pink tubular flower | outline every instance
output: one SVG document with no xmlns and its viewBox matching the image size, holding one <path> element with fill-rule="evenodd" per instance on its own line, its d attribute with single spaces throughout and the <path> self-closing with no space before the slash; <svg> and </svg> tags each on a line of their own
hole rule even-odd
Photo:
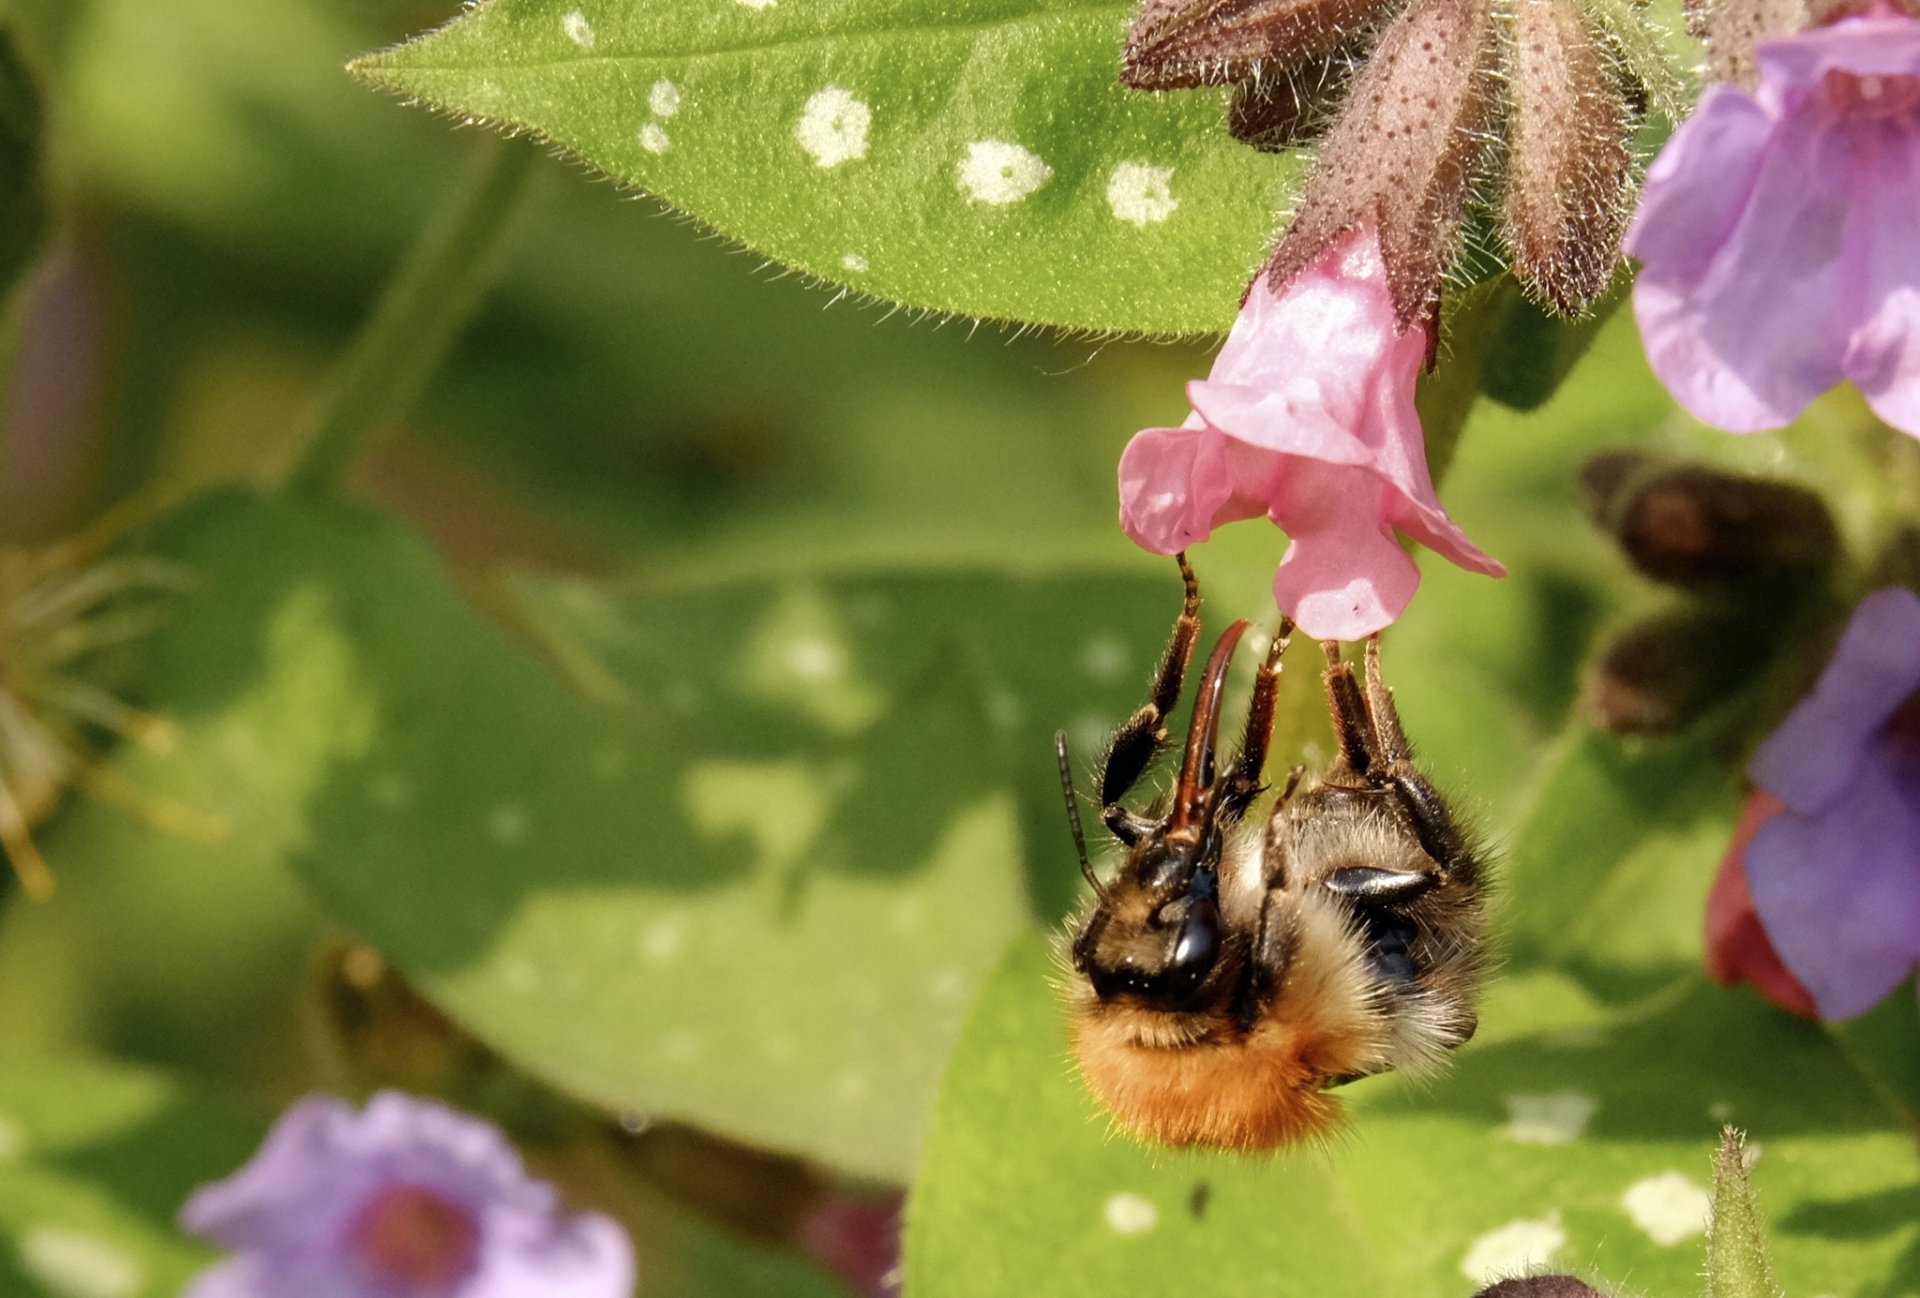
<svg viewBox="0 0 1920 1298">
<path fill-rule="evenodd" d="M 1705 965 L 1710 977 L 1730 987 L 1749 981 L 1767 1001 L 1804 1018 L 1818 1017 L 1814 999 L 1782 962 L 1754 908 L 1745 870 L 1745 853 L 1753 837 L 1763 825 L 1786 809 L 1783 802 L 1763 790 L 1754 790 L 1745 802 L 1733 841 L 1715 879 L 1707 902 L 1705 925 Z"/>
<path fill-rule="evenodd" d="M 1121 525 L 1146 550 L 1171 554 L 1205 538 L 1220 524 L 1265 514 L 1291 537 L 1274 582 L 1275 602 L 1308 635 L 1324 639 L 1361 639 L 1397 619 L 1419 582 L 1417 569 L 1393 537 L 1396 528 L 1469 570 L 1500 577 L 1505 569 L 1474 546 L 1439 506 L 1428 472 L 1413 390 L 1432 337 L 1424 322 L 1398 332 L 1376 230 L 1367 225 L 1343 235 L 1277 292 L 1259 278 L 1208 378 L 1188 385 L 1192 413 L 1180 427 L 1143 429 L 1129 443 L 1120 462 Z"/>
<path fill-rule="evenodd" d="M 563 1213 L 552 1186 L 528 1177 L 516 1152 L 494 1127 L 448 1107 L 384 1091 L 359 1112 L 326 1096 L 303 1099 L 282 1116 L 253 1160 L 226 1180 L 201 1187 L 181 1210 L 182 1226 L 235 1252 L 188 1283 L 181 1298 L 631 1298 L 636 1275 L 631 1245 L 622 1228 L 604 1215 Z"/>
<path fill-rule="evenodd" d="M 1651 168 L 1625 248 L 1644 263 L 1633 293 L 1635 312 L 1652 367 L 1682 406 L 1702 421 L 1738 433 L 1783 426 L 1824 390 L 1850 379 L 1885 422 L 1920 437 L 1920 242 L 1913 223 L 1920 208 L 1920 22 L 1883 2 L 1866 15 L 1761 43 L 1756 49 L 1761 84 L 1754 94 L 1729 83 L 1711 85 Z"/>
<path fill-rule="evenodd" d="M 1868 1010 L 1920 965 L 1920 695 L 1920 597 L 1901 587 L 1878 590 L 1860 603 L 1817 684 L 1758 750 L 1749 771 L 1759 789 L 1777 800 L 1778 810 L 1759 809 L 1742 861 L 1754 913 L 1790 978 L 1804 988 L 1821 1019 L 1845 1019 Z M 1751 974 L 1758 965 L 1728 971 Z"/>
</svg>

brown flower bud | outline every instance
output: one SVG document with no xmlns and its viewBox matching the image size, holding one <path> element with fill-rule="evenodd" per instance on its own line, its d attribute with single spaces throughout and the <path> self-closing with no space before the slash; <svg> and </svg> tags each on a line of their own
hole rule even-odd
<svg viewBox="0 0 1920 1298">
<path fill-rule="evenodd" d="M 1479 1292 L 1474 1298 L 1606 1298 L 1608 1297 L 1575 1277 L 1564 1275 L 1547 1275 L 1503 1280 Z"/>
<path fill-rule="evenodd" d="M 1278 152 L 1311 140 L 1326 132 L 1334 107 L 1347 90 L 1365 51 L 1346 44 L 1334 50 L 1311 57 L 1280 74 L 1258 77 L 1236 84 L 1229 110 L 1228 128 L 1233 137 L 1262 151 Z"/>
<path fill-rule="evenodd" d="M 1136 89 L 1161 90 L 1232 83 L 1279 74 L 1331 51 L 1347 41 L 1382 0 L 1147 0 L 1127 37 L 1121 73 L 1121 82 Z"/>
<path fill-rule="evenodd" d="M 1436 310 L 1443 276 L 1458 245 L 1462 215 L 1474 175 L 1486 157 L 1501 54 L 1490 7 L 1479 0 L 1414 0 L 1386 28 L 1337 117 L 1307 179 L 1299 209 L 1264 268 L 1277 286 L 1291 279 L 1342 233 L 1370 222 L 1377 225 L 1397 316 L 1403 328 Z"/>
<path fill-rule="evenodd" d="M 1564 315 L 1577 316 L 1608 286 L 1616 266 L 1633 188 L 1629 141 L 1637 119 L 1601 35 L 1577 0 L 1514 0 L 1511 15 L 1507 179 L 1501 223 L 1517 277 Z"/>
<path fill-rule="evenodd" d="M 1751 91 L 1758 86 L 1759 76 L 1753 48 L 1763 38 L 1797 31 L 1806 26 L 1810 16 L 1807 0 L 1698 0 L 1698 8 L 1688 10 L 1689 29 L 1697 32 L 1707 45 L 1706 77 L 1708 81 L 1728 81 Z"/>
<path fill-rule="evenodd" d="M 1671 465 L 1635 451 L 1597 455 L 1582 471 L 1581 480 L 1591 518 L 1615 537 L 1636 567 L 1650 578 L 1686 589 L 1711 590 L 1752 580 L 1818 576 L 1829 568 L 1838 553 L 1838 536 L 1830 513 L 1818 495 L 1794 484 L 1740 476 L 1699 464 Z"/>
<path fill-rule="evenodd" d="M 1690 604 L 1636 623 L 1613 639 L 1584 673 L 1578 710 L 1594 726 L 1619 735 L 1654 736 L 1676 733 L 1749 684 L 1761 660 L 1750 648 L 1765 641 L 1760 619 L 1737 612 Z"/>
</svg>

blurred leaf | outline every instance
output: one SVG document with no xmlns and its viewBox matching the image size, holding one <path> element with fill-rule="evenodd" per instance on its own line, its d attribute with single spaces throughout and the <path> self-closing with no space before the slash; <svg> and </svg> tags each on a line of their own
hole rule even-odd
<svg viewBox="0 0 1920 1298">
<path fill-rule="evenodd" d="M 1706 1266 L 1708 1298 L 1783 1298 L 1783 1293 L 1769 1263 L 1765 1235 L 1746 1165 L 1746 1144 L 1736 1130 L 1727 1127 L 1715 1165 L 1712 1216 Z"/>
<path fill-rule="evenodd" d="M 48 201 L 43 163 L 45 125 L 40 93 L 9 19 L 0 15 L 0 306 L 5 304 L 14 283 L 37 256 L 48 225 Z"/>
<path fill-rule="evenodd" d="M 978 575 L 768 582 L 615 602 L 583 586 L 528 587 L 529 622 L 591 696 L 472 615 L 413 537 L 364 513 L 226 496 L 178 521 L 165 548 L 197 582 L 156 644 L 150 695 L 181 733 L 173 756 L 123 755 L 126 778 L 231 818 L 243 841 L 291 860 L 327 910 L 390 958 L 474 1034 L 538 1076 L 608 1107 L 662 1113 L 859 1171 L 903 1179 L 913 1168 L 939 1073 L 975 986 L 1027 911 L 1022 825 L 1035 824 L 1038 891 L 1064 899 L 1075 870 L 1047 739 L 1064 722 L 1087 745 L 1131 707 L 1177 605 L 1177 583 L 1080 575 L 1028 582 Z"/>
<path fill-rule="evenodd" d="M 1712 1137 L 1729 1117 L 1753 1131 L 1768 1152 L 1777 1262 L 1790 1291 L 1898 1293 L 1920 1275 L 1920 1221 L 1898 1218 L 1895 1206 L 1920 1189 L 1912 1144 L 1885 1092 L 1826 1032 L 1706 982 L 1697 970 L 1701 901 L 1738 798 L 1708 736 L 1662 745 L 1626 746 L 1576 725 L 1560 739 L 1499 859 L 1495 929 L 1506 937 L 1505 963 L 1482 1004 L 1480 1034 L 1433 1083 L 1384 1076 L 1341 1089 L 1352 1108 L 1351 1138 L 1267 1158 L 1165 1153 L 1115 1137 L 1073 1076 L 1045 937 L 1030 934 L 981 996 L 947 1076 L 909 1222 L 908 1259 L 911 1298 L 1015 1292 L 1173 1291 L 1199 1273 L 1219 1295 L 1271 1293 L 1275 1276 L 1311 1277 L 1313 1293 L 1455 1294 L 1526 1267 L 1564 1263 L 1652 1294 L 1692 1291 L 1709 1199 L 1703 1168 Z M 1832 1224 L 1851 1195 L 1889 1205 L 1842 1229 Z M 1020 1223 L 1035 1210 L 1053 1213 L 1034 1228 Z"/>
<path fill-rule="evenodd" d="M 1122 90 L 1115 71 L 1132 5 L 1041 0 L 793 4 L 615 5 L 599 0 L 500 0 L 408 45 L 356 61 L 354 70 L 371 81 L 460 114 L 531 128 L 760 252 L 820 278 L 927 310 L 1101 330 L 1187 332 L 1225 329 L 1302 167 L 1299 158 L 1266 155 L 1234 143 L 1223 128 L 1224 106 L 1214 93 L 1147 95 Z"/>
<path fill-rule="evenodd" d="M 1595 302 L 1587 315 L 1575 322 L 1559 317 L 1528 299 L 1510 277 L 1501 281 L 1499 310 L 1484 350 L 1478 360 L 1480 390 L 1489 397 L 1517 411 L 1531 411 L 1548 402 L 1591 346 L 1603 326 L 1629 295 L 1631 275 L 1624 271 L 1617 275 L 1612 290 Z"/>
<path fill-rule="evenodd" d="M 1777 1266 L 1790 1292 L 1878 1295 L 1905 1292 L 1920 1278 L 1920 1174 L 1911 1144 L 1820 1030 L 1688 974 L 1651 999 L 1611 1011 L 1552 970 L 1512 975 L 1494 986 L 1484 1004 L 1481 1037 L 1460 1052 L 1453 1072 L 1429 1086 L 1390 1077 L 1350 1085 L 1351 1132 L 1323 1148 L 1252 1157 L 1150 1151 L 1114 1134 L 1072 1073 L 1047 937 L 1034 932 L 1019 942 L 977 1002 L 949 1071 L 907 1223 L 908 1298 L 1185 1292 L 1203 1275 L 1208 1294 L 1264 1298 L 1275 1293 L 1453 1298 L 1502 1275 L 1559 1264 L 1655 1295 L 1695 1293 L 1709 1198 L 1705 1168 L 1721 1117 L 1731 1114 L 1764 1142 Z"/>
<path fill-rule="evenodd" d="M 9 1058 L 0 1061 L 0 1292 L 21 1298 L 174 1298 L 187 1278 L 212 1258 L 204 1248 L 183 1238 L 172 1224 L 178 1207 L 197 1184 L 227 1174 L 250 1154 L 260 1132 L 178 1091 L 159 1075 L 82 1063 Z"/>
</svg>

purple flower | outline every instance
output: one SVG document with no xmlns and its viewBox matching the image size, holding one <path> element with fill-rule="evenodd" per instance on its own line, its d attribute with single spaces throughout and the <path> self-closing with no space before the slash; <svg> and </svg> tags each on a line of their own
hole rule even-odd
<svg viewBox="0 0 1920 1298">
<path fill-rule="evenodd" d="M 605 1215 L 563 1213 L 553 1187 L 528 1176 L 517 1153 L 495 1127 L 443 1105 L 390 1091 L 378 1094 L 359 1112 L 331 1097 L 308 1097 L 284 1113 L 253 1160 L 227 1179 L 198 1189 L 181 1211 L 182 1225 L 236 1254 L 195 1277 L 181 1298 L 631 1298 L 636 1274 L 630 1241 L 621 1227 Z"/>
<path fill-rule="evenodd" d="M 1846 379 L 1854 383 L 1883 421 L 1920 437 L 1920 242 L 1913 223 L 1920 208 L 1920 22 L 1885 4 L 1860 17 L 1764 42 L 1757 47 L 1760 84 L 1753 94 L 1729 82 L 1709 86 L 1692 117 L 1678 129 L 1648 173 L 1641 207 L 1627 237 L 1626 250 L 1644 263 L 1634 290 L 1635 312 L 1652 367 L 1684 408 L 1703 421 L 1738 433 L 1778 427 L 1793 420 L 1815 396 Z"/>
<path fill-rule="evenodd" d="M 1763 822 L 1745 847 L 1744 864 L 1755 912 L 1788 971 L 1810 992 L 1822 1019 L 1845 1019 L 1869 1009 L 1920 965 L 1920 695 L 1920 598 L 1905 588 L 1889 587 L 1862 600 L 1817 684 L 1759 749 L 1749 770 L 1757 786 L 1785 805 Z"/>
</svg>

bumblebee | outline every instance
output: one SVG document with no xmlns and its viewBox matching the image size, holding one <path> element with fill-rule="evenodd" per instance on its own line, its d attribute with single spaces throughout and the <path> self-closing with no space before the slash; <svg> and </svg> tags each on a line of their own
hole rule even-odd
<svg viewBox="0 0 1920 1298">
<path fill-rule="evenodd" d="M 1381 670 L 1378 636 L 1368 639 L 1359 678 L 1335 642 L 1323 642 L 1323 679 L 1338 756 L 1318 775 L 1294 767 L 1270 804 L 1263 784 L 1281 668 L 1294 627 L 1284 620 L 1256 677 L 1242 738 L 1230 760 L 1218 751 L 1227 670 L 1249 623 L 1236 621 L 1218 638 L 1204 666 L 1172 794 L 1147 812 L 1122 801 L 1172 741 L 1167 725 L 1200 633 L 1198 582 L 1181 554 L 1185 600 L 1144 705 L 1117 728 L 1094 777 L 1103 824 L 1126 849 L 1125 863 L 1103 883 L 1089 864 L 1063 733 L 1055 741 L 1080 865 L 1094 893 L 1070 929 L 1072 1046 L 1081 1076 L 1121 1126 L 1144 1141 L 1168 1146 L 1262 1150 L 1327 1136 L 1341 1124 L 1341 1107 L 1329 1089 L 1389 1069 L 1428 1072 L 1473 1035 L 1485 959 L 1482 869 L 1475 848 L 1438 791 L 1416 765 Z"/>
</svg>

